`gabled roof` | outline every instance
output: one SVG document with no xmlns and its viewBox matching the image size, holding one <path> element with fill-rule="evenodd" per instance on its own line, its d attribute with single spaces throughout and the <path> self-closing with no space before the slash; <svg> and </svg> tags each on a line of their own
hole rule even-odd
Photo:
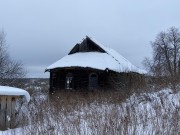
<svg viewBox="0 0 180 135">
<path fill-rule="evenodd" d="M 111 70 L 117 72 L 136 72 L 141 74 L 145 74 L 147 72 L 138 68 L 132 64 L 126 59 L 113 49 L 106 47 L 103 45 L 99 43 L 94 39 L 92 38 L 86 37 L 81 44 L 77 44 L 70 52 L 69 54 L 53 64 L 49 66 L 46 70 L 47 71 L 52 70 L 50 69 L 65 68 L 74 67 L 91 68 L 101 70 L 107 70 L 105 69 Z M 84 45 L 85 40 L 89 40 L 91 41 L 93 45 L 97 47 L 99 51 L 92 51 L 88 52 L 84 51 L 81 52 L 80 50 L 78 53 L 79 48 L 77 48 L 81 45 Z"/>
<path fill-rule="evenodd" d="M 79 43 L 75 45 L 71 51 L 70 50 L 69 55 L 72 54 L 79 52 L 92 52 L 97 51 L 98 52 L 105 53 L 107 52 L 103 49 L 104 48 L 100 46 L 90 38 L 87 36 L 86 37 L 79 45 Z"/>
</svg>

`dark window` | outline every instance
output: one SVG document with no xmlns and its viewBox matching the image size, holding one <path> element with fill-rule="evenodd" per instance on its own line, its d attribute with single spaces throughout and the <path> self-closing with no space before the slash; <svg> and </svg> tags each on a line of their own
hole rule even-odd
<svg viewBox="0 0 180 135">
<path fill-rule="evenodd" d="M 66 77 L 65 88 L 68 89 L 73 89 L 73 74 L 69 73 L 68 73 Z"/>
<path fill-rule="evenodd" d="M 54 73 L 52 75 L 52 87 L 56 87 L 57 83 L 57 75 L 58 74 Z"/>
<path fill-rule="evenodd" d="M 95 73 L 91 73 L 89 76 L 89 87 L 90 89 L 95 88 L 99 87 L 98 86 L 98 75 Z"/>
</svg>

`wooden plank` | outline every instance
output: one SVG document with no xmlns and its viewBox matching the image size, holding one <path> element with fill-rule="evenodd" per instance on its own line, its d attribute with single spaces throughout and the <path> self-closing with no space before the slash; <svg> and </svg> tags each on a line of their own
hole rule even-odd
<svg viewBox="0 0 180 135">
<path fill-rule="evenodd" d="M 6 128 L 11 128 L 11 108 L 12 110 L 11 104 L 12 96 L 8 96 L 7 99 L 7 103 L 6 116 Z"/>
<path fill-rule="evenodd" d="M 1 106 L 2 102 L 1 104 L 2 99 L 1 101 L 2 97 L 1 95 L 0 98 L 0 129 L 1 131 L 2 124 L 1 120 L 3 119 L 1 118 L 2 116 Z"/>
<path fill-rule="evenodd" d="M 1 114 L 0 121 L 1 125 L 0 129 L 2 130 L 6 130 L 6 122 L 5 124 L 6 120 L 6 96 L 1 96 L 1 107 L 0 111 L 1 109 Z"/>
<path fill-rule="evenodd" d="M 14 128 L 15 126 L 15 109 L 16 101 L 17 97 L 13 97 L 11 103 L 11 128 Z"/>
</svg>

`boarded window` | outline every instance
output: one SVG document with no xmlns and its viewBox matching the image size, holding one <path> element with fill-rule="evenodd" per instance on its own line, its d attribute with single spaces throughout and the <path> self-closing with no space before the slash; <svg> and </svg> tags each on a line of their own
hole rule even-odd
<svg viewBox="0 0 180 135">
<path fill-rule="evenodd" d="M 66 77 L 65 84 L 65 89 L 73 89 L 73 81 L 74 83 L 73 78 L 73 74 L 72 73 L 68 73 Z"/>
<path fill-rule="evenodd" d="M 95 73 L 91 73 L 89 76 L 89 88 L 91 89 L 99 87 L 98 86 L 98 75 Z"/>
</svg>

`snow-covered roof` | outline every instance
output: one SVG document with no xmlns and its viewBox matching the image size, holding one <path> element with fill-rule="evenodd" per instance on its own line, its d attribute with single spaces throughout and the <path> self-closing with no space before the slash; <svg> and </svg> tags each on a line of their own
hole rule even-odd
<svg viewBox="0 0 180 135">
<path fill-rule="evenodd" d="M 113 49 L 106 47 L 103 45 L 97 42 L 95 39 L 91 38 L 89 39 L 105 51 L 105 53 L 99 52 L 78 52 L 73 54 L 67 55 L 58 61 L 51 65 L 45 70 L 48 71 L 52 69 L 70 67 L 76 67 L 91 68 L 95 69 L 104 70 L 108 69 L 117 72 L 136 72 L 141 74 L 145 74 L 147 72 L 144 70 L 142 70 L 138 68 L 132 64 L 126 59 Z"/>
<path fill-rule="evenodd" d="M 4 95 L 17 96 L 24 96 L 27 102 L 31 101 L 30 100 L 30 96 L 28 92 L 22 89 L 12 87 L 6 86 L 0 86 L 0 95 Z"/>
</svg>

